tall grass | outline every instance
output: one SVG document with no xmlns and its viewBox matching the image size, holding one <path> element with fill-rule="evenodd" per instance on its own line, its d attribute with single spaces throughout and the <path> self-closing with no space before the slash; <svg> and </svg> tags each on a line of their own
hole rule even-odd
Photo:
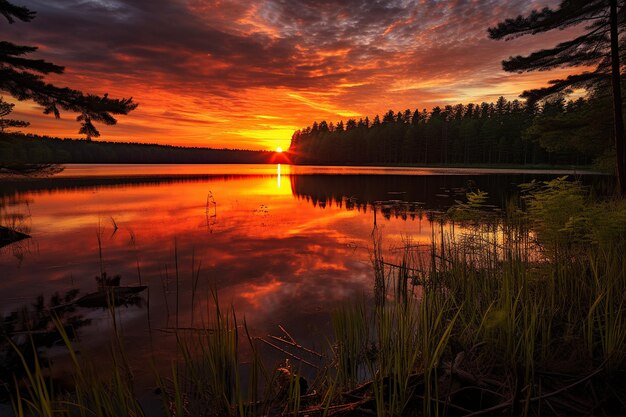
<svg viewBox="0 0 626 417">
<path fill-rule="evenodd" d="M 611 381 L 622 379 L 626 368 L 626 230 L 626 202 L 622 200 L 594 202 L 580 184 L 562 179 L 529 185 L 523 197 L 523 207 L 513 205 L 504 216 L 487 215 L 480 206 L 485 201 L 479 193 L 434 223 L 430 253 L 409 253 L 420 249 L 408 244 L 397 263 L 382 260 L 383 249 L 374 246 L 375 291 L 396 287 L 404 290 L 386 293 L 372 310 L 363 305 L 339 309 L 333 321 L 344 349 L 336 350 L 339 379 L 347 389 L 359 383 L 355 358 L 362 358 L 365 345 L 376 355 L 368 361 L 367 377 L 372 379 L 376 414 L 381 415 L 405 415 L 420 407 L 423 415 L 439 415 L 453 408 L 467 412 L 493 407 L 525 415 L 536 414 L 541 407 L 564 408 L 577 388 L 577 383 L 542 403 L 546 391 L 563 389 L 564 381 L 576 380 L 588 389 L 607 390 Z M 576 407 L 587 406 L 590 414 L 598 404 L 584 401 Z M 617 384 L 617 397 L 626 394 L 624 385 Z M 417 290 L 406 288 L 408 279 L 421 287 Z M 624 411 L 626 405 L 617 399 L 615 407 Z M 563 379 L 547 381 L 546 376 L 561 375 Z M 411 279 L 420 270 L 423 279 Z"/>
<path fill-rule="evenodd" d="M 59 416 L 136 417 L 144 416 L 143 410 L 136 397 L 128 365 L 116 352 L 114 341 L 111 350 L 113 362 L 110 368 L 111 372 L 104 375 L 94 362 L 80 359 L 61 321 L 55 320 L 56 327 L 65 345 L 72 367 L 73 385 L 74 389 L 69 393 L 55 388 L 53 381 L 42 365 L 38 355 L 28 358 L 18 350 L 18 354 L 25 371 L 25 393 L 18 388 L 21 384 L 15 379 L 16 392 L 13 401 L 14 413 L 16 417 L 36 416 L 55 417 Z M 36 352 L 35 345 L 31 351 Z"/>
<path fill-rule="evenodd" d="M 184 381 L 168 389 L 164 387 L 163 392 L 173 393 L 175 398 L 181 396 L 181 391 L 186 397 L 188 412 L 195 416 L 210 415 L 255 415 L 255 409 L 258 398 L 258 381 L 260 369 L 258 357 L 244 321 L 243 325 L 244 335 L 252 349 L 252 358 L 249 376 L 249 381 L 242 381 L 241 370 L 240 343 L 241 331 L 235 311 L 231 308 L 227 311 L 223 311 L 219 303 L 217 293 L 213 291 L 212 311 L 206 312 L 209 319 L 204 329 L 178 336 L 178 347 L 183 359 L 174 365 L 172 380 L 176 381 L 180 378 Z M 211 410 L 207 409 L 206 404 L 211 404 Z M 178 412 L 171 415 L 180 415 Z"/>
<path fill-rule="evenodd" d="M 311 394 L 302 393 L 297 365 L 284 365 L 272 372 L 265 366 L 244 320 L 238 318 L 233 307 L 221 307 L 216 291 L 211 293 L 205 326 L 193 332 L 176 332 L 178 357 L 172 361 L 172 374 L 156 376 L 162 391 L 164 415 L 175 416 L 331 415 L 337 413 L 388 416 L 421 415 L 485 415 L 504 412 L 513 415 L 626 414 L 624 375 L 626 371 L 626 206 L 625 200 L 593 201 L 579 184 L 559 179 L 549 183 L 537 183 L 527 186 L 520 206 L 512 203 L 504 215 L 484 213 L 485 196 L 480 193 L 433 222 L 432 240 L 425 251 L 424 246 L 406 244 L 397 259 L 383 259 L 383 243 L 376 229 L 373 234 L 373 296 L 341 305 L 331 315 L 332 330 L 328 364 L 312 383 Z M 65 395 L 53 389 L 40 362 L 32 365 L 20 352 L 26 373 L 20 384 L 27 389 L 15 391 L 14 406 L 16 415 L 143 416 L 136 398 L 128 365 L 116 349 L 112 349 L 114 367 L 105 379 L 87 361 L 78 359 L 66 333 L 63 337 L 74 366 L 75 391 Z M 193 266 L 194 298 L 198 272 Z M 121 349 L 122 339 L 114 339 Z"/>
</svg>

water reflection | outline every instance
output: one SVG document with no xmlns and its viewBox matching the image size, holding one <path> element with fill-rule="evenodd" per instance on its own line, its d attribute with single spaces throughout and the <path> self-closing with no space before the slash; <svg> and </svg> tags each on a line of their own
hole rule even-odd
<svg viewBox="0 0 626 417">
<path fill-rule="evenodd" d="M 0 250 L 0 314 L 13 311 L 41 294 L 61 293 L 75 287 L 85 294 L 93 288 L 93 277 L 104 272 L 123 275 L 125 286 L 147 285 L 147 307 L 131 306 L 118 314 L 127 342 L 133 346 L 128 358 L 142 364 L 152 355 L 165 355 L 174 343 L 165 331 L 175 325 L 192 327 L 204 322 L 210 290 L 217 287 L 222 302 L 231 304 L 245 317 L 252 332 L 263 335 L 274 330 L 279 323 L 289 329 L 297 339 L 312 346 L 325 344 L 320 334 L 328 324 L 328 311 L 342 301 L 359 295 L 371 296 L 373 281 L 370 260 L 374 219 L 373 206 L 380 210 L 378 222 L 389 245 L 410 238 L 414 244 L 427 243 L 431 235 L 430 221 L 424 210 L 445 210 L 468 190 L 479 189 L 488 191 L 495 205 L 505 200 L 515 183 L 530 180 L 531 176 L 458 175 L 345 175 L 315 174 L 313 169 L 295 176 L 292 167 L 278 165 L 240 172 L 242 167 L 219 167 L 208 173 L 205 167 L 176 171 L 177 167 L 68 167 L 62 176 L 34 181 L 7 181 L 0 183 L 1 200 L 27 201 L 31 248 L 18 260 L 7 247 Z M 111 318 L 104 312 L 90 311 L 86 316 L 92 324 L 82 330 L 84 344 L 94 349 L 107 344 Z M 17 205 L 4 209 L 18 212 L 25 207 Z"/>
<path fill-rule="evenodd" d="M 517 191 L 517 185 L 535 179 L 539 181 L 555 177 L 547 175 L 520 175 L 505 174 L 501 175 L 439 175 L 417 176 L 381 175 L 304 175 L 290 176 L 292 192 L 297 198 L 309 201 L 315 206 L 323 208 L 334 205 L 349 210 L 365 211 L 377 202 L 398 202 L 410 207 L 421 207 L 427 210 L 444 210 L 455 204 L 455 200 L 463 200 L 467 192 L 480 190 L 488 192 L 490 203 L 501 206 Z"/>
</svg>

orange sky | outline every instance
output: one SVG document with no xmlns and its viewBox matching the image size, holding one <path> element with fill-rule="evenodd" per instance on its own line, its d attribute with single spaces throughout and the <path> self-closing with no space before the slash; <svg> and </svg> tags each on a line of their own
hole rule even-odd
<svg viewBox="0 0 626 417">
<path fill-rule="evenodd" d="M 489 40 L 485 29 L 503 19 L 556 3 L 552 0 L 497 1 L 493 0 L 407 0 L 385 1 L 361 0 L 211 0 L 15 0 L 39 13 L 32 23 L 3 24 L 2 38 L 16 43 L 39 46 L 36 56 L 67 67 L 64 75 L 49 77 L 48 81 L 97 94 L 109 93 L 113 97 L 133 97 L 140 107 L 111 127 L 99 125 L 103 140 L 152 142 L 165 144 L 254 149 L 287 148 L 293 131 L 319 120 L 336 121 L 387 112 L 459 103 L 494 101 L 500 94 L 513 100 L 525 89 L 537 87 L 572 71 L 558 71 L 511 75 L 501 70 L 501 59 L 551 46 L 571 35 L 564 31 L 506 42 Z M 17 105 L 16 116 L 32 123 L 26 132 L 79 138 L 75 115 L 64 113 L 60 121 L 45 115 L 34 104 L 26 102 Z"/>
</svg>

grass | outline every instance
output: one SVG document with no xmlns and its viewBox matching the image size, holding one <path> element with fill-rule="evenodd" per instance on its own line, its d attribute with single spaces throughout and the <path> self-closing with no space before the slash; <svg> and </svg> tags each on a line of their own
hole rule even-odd
<svg viewBox="0 0 626 417">
<path fill-rule="evenodd" d="M 626 200 L 597 201 L 580 185 L 561 178 L 548 183 L 528 184 L 520 202 L 510 204 L 504 215 L 483 211 L 484 195 L 478 193 L 433 223 L 432 243 L 426 248 L 408 243 L 396 260 L 385 261 L 382 237 L 374 230 L 373 273 L 375 295 L 339 306 L 331 315 L 332 330 L 325 365 L 304 393 L 298 362 L 267 367 L 257 349 L 257 342 L 232 307 L 224 309 L 214 291 L 203 328 L 192 333 L 177 331 L 178 353 L 169 375 L 156 374 L 166 416 L 355 415 L 403 416 L 464 415 L 626 415 L 626 256 Z M 74 366 L 74 390 L 65 393 L 55 388 L 44 365 L 19 353 L 25 372 L 15 383 L 14 408 L 16 416 L 140 416 L 144 414 L 133 390 L 132 376 L 123 354 L 123 340 L 115 336 L 111 353 L 114 360 L 110 375 L 99 375 L 89 359 L 79 359 L 61 323 L 56 321 Z M 200 272 L 192 265 L 195 279 Z"/>
</svg>

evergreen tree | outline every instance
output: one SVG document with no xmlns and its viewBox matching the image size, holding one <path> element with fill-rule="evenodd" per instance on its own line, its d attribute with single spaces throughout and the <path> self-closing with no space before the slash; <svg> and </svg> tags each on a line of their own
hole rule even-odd
<svg viewBox="0 0 626 417">
<path fill-rule="evenodd" d="M 52 114 L 58 118 L 61 110 L 79 113 L 77 119 L 81 124 L 80 133 L 86 135 L 87 139 L 100 135 L 93 122 L 99 122 L 111 126 L 117 122 L 113 115 L 127 114 L 138 106 L 131 98 L 125 99 L 111 99 L 105 93 L 102 97 L 91 94 L 85 94 L 79 91 L 65 87 L 61 88 L 45 82 L 44 76 L 50 74 L 62 74 L 65 68 L 40 59 L 33 59 L 26 57 L 37 50 L 37 47 L 19 45 L 6 41 L 0 41 L 0 90 L 9 94 L 19 100 L 31 100 L 43 107 L 45 114 Z M 10 25 L 18 21 L 29 22 L 36 16 L 34 12 L 25 7 L 14 5 L 6 0 L 0 0 L 0 13 Z"/>
<path fill-rule="evenodd" d="M 11 119 L 5 119 L 12 111 L 15 104 L 4 101 L 3 97 L 0 97 L 0 132 L 4 133 L 6 128 L 26 127 L 30 125 L 28 122 L 19 120 Z"/>
<path fill-rule="evenodd" d="M 594 67 L 593 71 L 586 71 L 563 79 L 550 81 L 549 87 L 524 92 L 521 96 L 536 100 L 556 94 L 569 92 L 572 88 L 579 87 L 590 89 L 606 88 L 611 83 L 613 102 L 614 138 L 615 142 L 618 180 L 621 192 L 626 194 L 626 148 L 624 142 L 624 125 L 622 109 L 620 66 L 620 42 L 619 35 L 626 32 L 626 13 L 623 0 L 563 0 L 557 9 L 544 8 L 540 11 L 532 11 L 530 15 L 509 19 L 488 30 L 490 37 L 494 39 L 512 39 L 520 36 L 536 34 L 583 24 L 584 32 L 575 38 L 561 43 L 552 48 L 534 52 L 527 56 L 516 56 L 502 62 L 505 71 L 516 72 L 547 70 L 560 67 Z"/>
<path fill-rule="evenodd" d="M 518 100 L 509 101 L 501 96 L 496 103 L 488 103 L 435 107 L 429 112 L 416 110 L 409 119 L 406 112 L 387 112 L 383 123 L 378 116 L 369 128 L 363 118 L 358 123 L 352 118 L 345 125 L 340 120 L 333 130 L 325 122 L 313 123 L 314 129 L 307 127 L 294 133 L 290 150 L 295 163 L 393 163 L 458 163 L 573 164 L 580 165 L 595 162 L 605 167 L 608 147 L 607 121 L 610 117 L 608 96 L 598 96 L 588 101 L 581 99 L 568 104 L 561 98 L 545 100 L 540 108 L 536 102 L 523 103 Z M 403 114 L 398 122 L 398 113 Z"/>
<path fill-rule="evenodd" d="M 412 116 L 411 120 L 411 124 L 414 125 L 414 126 L 419 124 L 421 119 L 421 114 L 419 110 L 420 109 L 416 109 Z"/>
<path fill-rule="evenodd" d="M 382 123 L 384 124 L 388 123 L 392 123 L 397 119 L 393 110 L 389 110 L 383 117 Z"/>
<path fill-rule="evenodd" d="M 578 159 L 588 158 L 592 160 L 602 158 L 610 147 L 610 142 L 612 126 L 611 115 L 611 105 L 609 97 L 596 97 L 592 96 L 588 103 L 584 101 L 571 102 L 564 106 L 562 101 L 552 102 L 545 102 L 542 114 L 534 119 L 532 124 L 524 133 L 526 138 L 541 145 L 541 147 L 549 151 L 578 155 Z"/>
<path fill-rule="evenodd" d="M 412 113 L 410 109 L 406 109 L 404 113 L 403 118 L 404 123 L 411 123 L 412 115 Z"/>
</svg>

